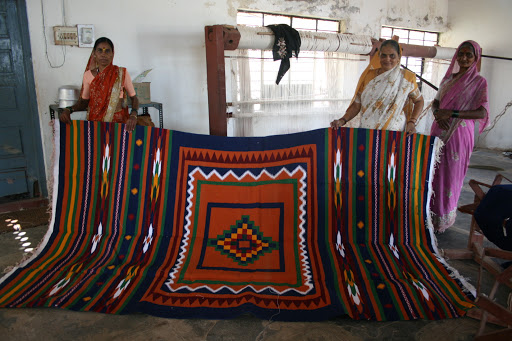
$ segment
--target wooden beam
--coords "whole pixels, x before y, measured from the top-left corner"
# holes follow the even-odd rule
[[[211,135],[227,136],[226,99],[225,71],[224,52],[223,28],[221,25],[205,26],[205,42],[206,52],[207,74],[207,83],[209,114],[209,130]]]
[[[10,202],[2,204],[0,204],[0,213],[5,213],[18,211],[41,207],[47,207],[49,203],[47,198],[33,198],[35,199],[30,199]]]
[[[481,320],[482,318],[483,312],[481,309],[477,308],[471,308],[471,309],[467,311],[466,316],[477,320]],[[500,326],[504,327],[508,326],[503,322],[492,315],[488,314],[487,315],[487,323],[489,323]]]
[[[506,330],[502,330],[490,333],[484,335],[476,336],[473,341],[508,341],[512,340],[512,329],[504,329]]]
[[[512,312],[506,308],[484,296],[479,295],[475,301],[476,306],[494,316],[498,319],[504,323],[508,325],[512,325]]]
[[[207,75],[208,100],[209,110],[209,129],[211,135],[227,136],[227,119],[225,65],[224,50],[235,50],[238,46],[240,39],[240,32],[231,26],[215,25],[213,26],[205,26],[205,43],[206,53]]]
[[[471,250],[465,249],[446,249],[442,250],[442,256],[448,259],[448,260],[457,259],[473,259],[474,254]]]

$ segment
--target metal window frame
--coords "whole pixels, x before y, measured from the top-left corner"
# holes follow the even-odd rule
[[[270,15],[275,16],[281,16],[289,19],[289,23],[290,27],[293,27],[294,19],[304,19],[315,20],[315,28],[314,32],[319,32],[318,28],[319,22],[323,21],[328,22],[335,22],[337,25],[337,30],[321,30],[320,32],[336,33],[340,33],[340,27],[339,20],[332,19],[328,19],[313,17],[301,16],[288,14],[267,12],[262,11],[242,10],[237,10],[237,13],[250,13],[261,14],[261,26],[263,27],[267,25],[265,22],[265,17]],[[265,61],[264,57],[265,51],[261,51],[260,60],[261,70],[264,70],[264,65]],[[265,85],[262,79],[261,79],[260,83],[261,87],[260,89],[263,93],[263,88]],[[287,73],[286,77],[291,78],[291,71]],[[237,24],[245,24],[237,22]]]
[[[390,38],[394,36],[394,33],[396,29],[407,31],[407,41],[403,43],[409,44],[410,42],[410,33],[413,32],[422,32],[423,34],[422,45],[425,46],[425,41],[432,41],[430,40],[425,40],[425,33],[437,34],[436,35],[436,39],[435,44],[437,45],[439,43],[440,33],[434,31],[422,30],[407,28],[390,26],[386,25],[382,25],[381,28],[381,33],[383,28],[387,28],[391,29],[391,36]],[[423,77],[425,66],[425,57],[421,58],[421,67],[420,76]],[[409,67],[409,57],[404,57],[406,58],[405,65],[407,67]],[[421,91],[423,83],[423,82],[420,79],[419,85],[418,85]]]
[[[340,33],[340,24],[339,20],[315,17],[302,16],[289,14],[277,13],[261,11],[249,10],[239,9],[236,13],[253,13],[262,14],[262,21],[261,26],[265,26],[265,15],[281,16],[290,18],[290,26],[293,27],[293,19],[306,19],[315,20],[316,24],[315,32],[321,32]],[[324,30],[318,31],[318,24],[320,21],[333,22],[337,23],[338,27],[337,31],[331,30]]]

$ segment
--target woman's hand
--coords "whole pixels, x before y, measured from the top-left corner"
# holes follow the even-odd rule
[[[450,119],[453,112],[452,110],[440,109],[439,109],[434,112],[434,116],[437,123],[442,130],[448,130],[450,126]]]
[[[330,124],[330,127],[334,129],[340,128],[340,127],[344,126],[347,122],[347,120],[343,118],[341,118],[337,120],[333,120]]]
[[[434,116],[436,119],[437,120],[446,120],[450,118],[452,116],[453,112],[452,110],[440,109],[438,109],[438,110],[434,112]]]
[[[125,126],[125,130],[129,132],[132,132],[135,128],[137,121],[137,117],[135,114],[131,114],[128,119]]]
[[[69,109],[68,108],[64,108],[63,110],[59,112],[58,117],[60,121],[66,124],[70,124],[71,122],[70,114],[71,114]]]
[[[407,137],[415,133],[416,133],[416,125],[414,121],[410,120],[406,123],[406,128],[405,130],[407,135],[406,135]]]

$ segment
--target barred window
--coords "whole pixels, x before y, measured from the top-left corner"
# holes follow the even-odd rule
[[[249,26],[264,26],[276,24],[286,24],[298,30],[309,31],[324,32],[339,33],[340,27],[338,20],[330,19],[324,19],[291,15],[277,14],[273,13],[244,10],[239,10],[237,14],[237,24]]]
[[[433,32],[409,29],[386,26],[382,26],[381,31],[381,38],[390,39],[394,36],[399,36],[399,42],[401,43],[426,46],[433,46],[439,43],[439,33]],[[402,57],[401,64],[405,66],[417,74],[428,80],[432,78],[431,70],[425,68],[425,59],[417,57]],[[421,81],[419,85],[421,89]]]

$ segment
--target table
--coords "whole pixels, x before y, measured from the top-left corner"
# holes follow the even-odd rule
[[[139,108],[142,108],[143,112],[143,114],[148,114],[148,108],[152,107],[158,110],[159,112],[159,127],[163,129],[163,107],[162,103],[156,102],[149,102],[151,103],[139,104]],[[56,104],[51,104],[49,107],[50,113],[50,117],[52,120],[55,119],[55,113],[58,109],[58,105]],[[131,107],[131,104],[129,104],[129,107]]]

